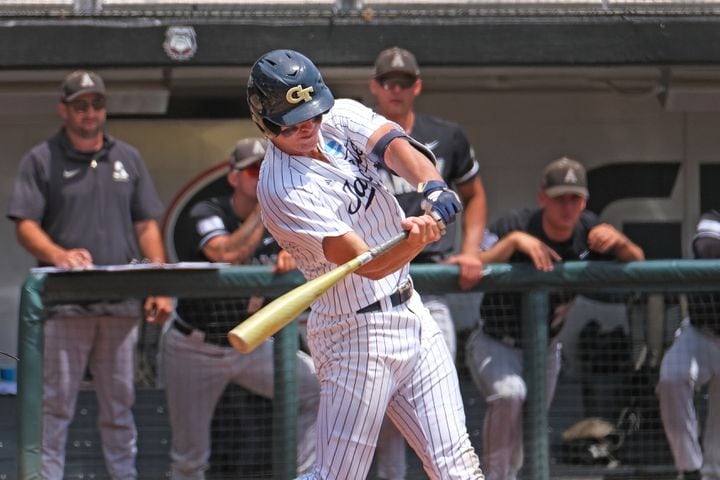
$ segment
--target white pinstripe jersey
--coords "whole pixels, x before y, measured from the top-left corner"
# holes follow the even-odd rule
[[[388,120],[354,100],[340,99],[323,118],[320,130],[320,146],[330,163],[283,153],[270,141],[261,170],[258,194],[263,220],[267,228],[282,247],[292,254],[306,279],[310,280],[338,266],[325,260],[322,245],[323,238],[339,236],[354,230],[371,247],[390,239],[402,231],[401,224],[404,215],[393,195],[384,187],[375,166],[369,159],[365,149],[369,137]],[[326,315],[349,314],[393,293],[408,276],[409,266],[407,265],[377,282],[353,273],[339,282],[313,304],[312,308],[315,313]]]

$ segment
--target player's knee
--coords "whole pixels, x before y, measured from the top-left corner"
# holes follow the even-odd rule
[[[509,376],[493,384],[494,393],[488,398],[489,401],[500,402],[505,404],[509,407],[516,409],[521,408],[527,394],[527,388],[525,383],[521,377],[517,376]]]
[[[662,371],[657,383],[656,390],[657,394],[661,397],[669,395],[672,396],[677,395],[677,392],[685,389],[692,388],[694,383],[691,376],[688,372],[683,372],[676,369],[667,369]]]

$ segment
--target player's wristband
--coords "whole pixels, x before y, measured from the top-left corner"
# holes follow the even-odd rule
[[[449,188],[445,182],[438,180],[432,180],[432,181],[420,183],[417,188],[422,193],[425,198],[422,203],[422,207],[427,215],[428,213],[445,226],[454,222],[457,214],[463,210],[462,204],[459,198],[455,192]]]
[[[421,182],[418,184],[417,191],[422,194],[427,198],[430,193],[434,191],[439,190],[447,189],[448,185],[444,181],[438,180],[432,180],[427,182]]]

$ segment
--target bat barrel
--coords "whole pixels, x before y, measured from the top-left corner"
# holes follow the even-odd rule
[[[251,352],[261,343],[265,340],[265,336],[254,336],[250,333],[247,332],[242,328],[244,324],[240,324],[231,330],[228,335],[228,339],[231,346],[240,352],[246,354]]]

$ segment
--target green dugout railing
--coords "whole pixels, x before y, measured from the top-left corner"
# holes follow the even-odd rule
[[[117,272],[95,271],[31,274],[22,287],[20,310],[18,384],[19,423],[18,436],[18,478],[25,480],[40,479],[40,449],[41,441],[43,340],[42,331],[45,306],[61,302],[114,300],[151,295],[199,298],[222,298],[243,295],[277,296],[302,283],[303,277],[296,272],[278,276],[272,274],[269,267],[232,266],[215,269],[146,269]],[[578,293],[669,292],[720,291],[720,261],[703,260],[638,261],[626,264],[607,262],[570,262],[560,265],[552,272],[540,272],[528,265],[493,264],[488,267],[488,273],[473,290],[478,292],[495,291],[523,291],[524,371],[528,393],[525,410],[525,442],[533,448],[526,448],[525,475],[534,480],[549,480],[548,422],[546,408],[545,374],[546,364],[548,293],[554,290],[564,290]],[[298,347],[296,326],[292,324],[277,336],[275,355],[276,363],[273,454],[274,476],[277,480],[293,478],[295,470],[296,392],[294,354]],[[446,265],[416,265],[411,270],[417,291],[431,293],[457,293],[457,267]]]

